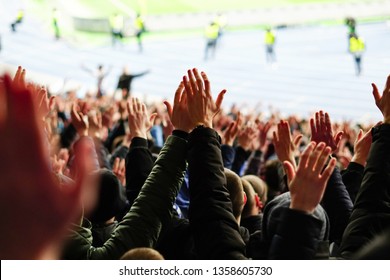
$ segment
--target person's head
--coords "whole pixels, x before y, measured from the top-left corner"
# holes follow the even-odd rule
[[[230,195],[231,200],[232,202],[232,206],[233,214],[239,224],[240,223],[241,215],[243,209],[246,201],[246,196],[244,192],[242,182],[240,178],[237,174],[230,170],[225,168],[224,171],[227,183],[226,187]]]
[[[250,183],[251,187],[254,189],[255,193],[263,206],[266,204],[267,200],[268,187],[266,182],[257,176],[255,175],[246,175],[241,178],[244,179]]]
[[[266,162],[266,164],[262,168],[260,172],[260,174],[261,178],[265,181],[268,187],[267,197],[267,201],[271,200],[276,196],[282,193],[285,189],[286,188],[284,180],[284,170],[282,164],[279,160],[271,160]]]
[[[103,69],[103,65],[99,64],[97,68],[98,68],[99,71]]]
[[[247,200],[242,211],[242,217],[245,218],[258,215],[261,211],[261,207],[262,205],[260,200],[258,196],[249,182],[243,178],[241,178],[242,183],[244,191],[246,195]]]
[[[276,197],[267,204],[264,209],[262,225],[262,232],[264,241],[270,244],[274,235],[275,235],[279,226],[283,221],[282,219],[285,209],[289,208],[291,201],[290,192],[286,192]],[[316,238],[320,241],[324,241],[324,243],[328,244],[329,234],[329,220],[325,210],[324,210],[320,204],[319,204],[311,215],[322,223],[321,229],[319,234]],[[317,257],[323,256],[327,254],[329,255],[329,246],[323,252],[325,246],[320,245],[317,252]]]
[[[164,260],[164,257],[157,251],[151,248],[135,248],[126,252],[120,259],[123,260]]]
[[[110,220],[118,214],[122,210],[125,205],[125,199],[123,193],[122,187],[118,179],[115,174],[111,171],[107,169],[101,169],[96,172],[100,179],[100,183],[98,189],[98,199],[97,204],[94,210],[88,217],[91,222],[96,224],[100,224]]]

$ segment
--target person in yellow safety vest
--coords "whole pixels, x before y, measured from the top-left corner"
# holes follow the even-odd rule
[[[217,41],[219,34],[219,29],[220,29],[217,23],[213,22],[212,22],[206,27],[205,31],[206,41],[205,55],[204,58],[206,61],[208,58],[208,54],[210,50],[213,58],[215,57],[215,53],[217,42]]]
[[[11,24],[11,28],[12,32],[16,32],[16,26],[21,23],[22,23],[24,16],[24,11],[23,9],[19,9],[17,14],[16,16],[16,20]]]
[[[122,43],[121,42],[121,41],[123,37],[123,32],[124,20],[122,15],[115,13],[110,19],[110,25],[112,40],[112,45],[115,46],[116,42]]]
[[[60,37],[60,31],[58,21],[59,23],[59,13],[57,9],[55,8],[54,7],[52,14],[52,22],[55,34],[55,37],[57,41]]]
[[[269,63],[273,63],[277,60],[276,59],[274,51],[274,47],[276,39],[276,37],[274,33],[271,29],[272,28],[267,28],[265,34],[265,39],[264,39],[266,50],[266,61]]]
[[[142,39],[142,35],[145,31],[146,32],[145,24],[144,20],[140,14],[137,14],[137,15],[134,21],[135,35],[136,36],[139,48],[140,53],[141,52],[143,51]]]
[[[364,39],[355,34],[353,34],[350,39],[350,44],[349,50],[352,55],[353,55],[355,63],[356,75],[358,76],[360,75],[362,70],[361,66],[361,62],[362,54],[364,53],[365,49],[365,44]]]

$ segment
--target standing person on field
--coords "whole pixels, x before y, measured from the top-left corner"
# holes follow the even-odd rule
[[[218,24],[214,22],[212,22],[206,27],[205,31],[206,41],[206,46],[205,50],[204,59],[207,60],[208,58],[209,51],[211,51],[211,55],[214,59],[215,55],[216,47],[218,38],[220,33],[220,28]]]
[[[350,39],[349,50],[350,52],[353,56],[355,62],[356,76],[359,76],[361,73],[362,69],[361,64],[362,54],[364,53],[365,49],[365,43],[362,37],[360,37],[356,34],[353,34],[351,38]]]
[[[59,20],[59,13],[57,9],[55,8],[54,7],[52,14],[52,22],[55,34],[55,36],[56,40],[60,39],[60,31],[58,22]]]
[[[274,51],[274,47],[276,39],[275,33],[274,33],[270,27],[269,26],[266,30],[264,39],[266,50],[266,59],[267,63],[272,63],[276,62],[276,59]]]
[[[24,11],[23,9],[19,9],[17,14],[16,16],[16,20],[11,24],[11,28],[12,32],[16,32],[16,27],[17,25],[22,23],[24,16]]]
[[[124,20],[122,15],[115,13],[110,19],[110,25],[112,40],[112,45],[114,47],[118,41],[120,44],[123,37],[123,30]]]
[[[135,36],[136,36],[139,48],[139,52],[141,52],[143,51],[142,38],[143,33],[146,32],[145,23],[143,17],[139,14],[138,13],[134,21],[135,32]]]

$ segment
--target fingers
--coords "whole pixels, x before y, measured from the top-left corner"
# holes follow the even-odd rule
[[[278,135],[277,135],[276,131],[273,131],[273,143],[276,147],[278,145],[279,141]]]
[[[336,147],[336,148],[338,147],[341,140],[343,136],[344,132],[342,131],[339,132],[335,135],[334,140]]]
[[[132,115],[133,115],[134,112],[133,111],[132,99],[130,98],[128,102],[126,103],[127,109],[129,116]]]
[[[182,96],[184,89],[184,85],[183,81],[181,81],[175,93],[174,100],[174,105],[177,104],[179,104],[182,97]]]
[[[373,93],[372,91],[375,101],[375,103],[378,105],[381,99],[381,96],[377,87],[376,84],[372,83]]]
[[[198,90],[203,90],[204,86],[202,77],[201,76],[196,68],[195,69],[194,67],[193,72],[195,76]],[[209,95],[210,95],[210,93],[206,91],[206,96]]]
[[[167,101],[165,101],[163,102],[167,109],[167,113],[168,113],[170,119],[172,119],[172,113],[173,109],[171,104]]]
[[[201,90],[203,88],[201,88],[198,90],[198,86],[197,86],[195,78],[193,72],[190,70],[187,71],[187,72],[191,87],[193,94],[194,94],[196,95],[200,93],[197,91]]]
[[[193,100],[194,94],[192,91],[190,84],[188,80],[187,76],[183,76],[183,85],[184,83],[185,92],[187,96],[188,100]]]
[[[359,141],[361,139],[362,139],[363,134],[363,130],[361,129],[359,129],[359,132],[356,139],[355,143]]]
[[[206,74],[207,73],[201,72],[201,74],[203,78],[205,87],[205,91],[207,92],[211,92],[210,87],[210,83],[208,78]]]
[[[311,142],[302,153],[298,168],[305,168],[307,165],[309,158],[309,157],[316,145],[316,143],[315,142]]]
[[[321,142],[320,142],[310,154],[307,163],[307,168],[310,170],[314,171],[316,163],[318,159],[321,155],[325,147],[325,143]]]
[[[149,120],[151,128],[154,124],[154,122],[158,114],[157,113],[153,113],[152,115],[151,113]]]
[[[328,113],[325,113],[325,120],[324,122],[325,126],[325,130],[329,132],[330,133],[332,133],[332,130],[330,118]]]
[[[289,182],[291,182],[295,176],[295,171],[293,166],[290,162],[286,161],[283,162],[284,169],[286,173],[288,181]]]
[[[388,93],[390,93],[390,74],[387,78],[386,86],[384,90],[383,94]]]
[[[317,130],[314,119],[312,117],[310,120],[310,125],[312,134],[311,138],[313,139],[314,136],[314,139],[317,135]]]
[[[313,171],[315,175],[320,175],[323,170],[323,169],[327,162],[329,157],[331,154],[331,148],[328,146],[322,150],[322,151],[317,158]]]
[[[224,96],[227,91],[225,89],[221,91],[217,97],[215,104],[216,104],[217,112],[220,110],[221,105],[223,101]]]
[[[303,136],[304,135],[300,134],[296,136],[293,141],[295,147],[299,147],[300,144],[302,140]]]
[[[332,158],[329,162],[327,166],[323,172],[321,176],[321,178],[322,184],[326,186],[326,184],[330,177],[333,172],[337,162],[338,161],[334,158]]]
[[[118,157],[116,157],[113,164],[112,171],[115,173],[117,173],[119,169],[120,158]]]

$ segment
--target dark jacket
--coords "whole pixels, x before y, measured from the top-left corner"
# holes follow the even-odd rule
[[[74,226],[72,240],[68,245],[66,252],[65,257],[72,259],[119,259],[124,253],[133,248],[138,247],[154,247],[157,241],[162,227],[170,222],[172,215],[173,204],[183,179],[186,168],[186,164],[187,142],[180,137],[170,136],[167,140],[152,170],[130,210],[125,216],[118,226],[109,240],[101,247],[96,248],[92,246],[92,236],[88,221],[85,219],[85,226]]]
[[[347,225],[353,208],[353,204],[347,191],[346,187],[343,183],[341,175],[340,170],[336,167],[333,172],[329,179],[321,204],[324,208],[329,218],[330,224],[330,231],[329,242],[335,242],[338,246],[340,245],[343,233]]]
[[[347,168],[341,172],[343,182],[346,187],[349,194],[352,202],[354,203],[356,199],[356,196],[358,192],[362,182],[364,172],[364,168],[365,167],[360,164],[354,162],[350,162]]]
[[[344,233],[340,250],[342,258],[354,258],[368,256],[370,252],[379,248],[372,244],[382,234],[390,227],[390,124],[383,124],[372,129],[373,140],[363,178],[362,184],[357,195],[350,221]],[[390,259],[390,251],[388,250],[375,255],[376,259]],[[390,239],[388,236],[380,240],[380,246],[389,248]],[[357,252],[366,246],[370,246],[365,249],[365,254],[359,255]]]
[[[239,227],[232,212],[232,206],[229,194],[226,188],[226,183],[220,145],[220,138],[214,130],[209,128],[199,127],[191,132],[189,136],[189,179],[191,200],[189,212],[189,217],[195,245],[199,259],[246,259],[245,254],[245,244],[240,235]]]

